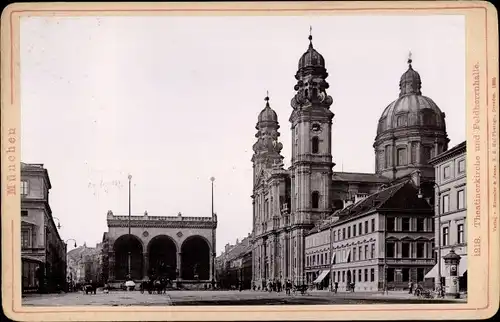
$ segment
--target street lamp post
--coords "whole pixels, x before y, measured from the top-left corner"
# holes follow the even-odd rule
[[[216,244],[215,233],[215,228],[213,228],[212,231],[212,260],[211,258],[212,266],[212,273],[211,280],[212,278],[211,285],[213,289],[215,286],[215,263],[216,251],[216,247],[215,242]],[[213,220],[215,216],[214,211],[214,185],[215,177],[212,176],[210,179],[211,183],[211,216]]]
[[[422,193],[419,186],[418,198],[425,199],[430,206],[434,206],[437,208],[434,212],[438,222],[437,225],[437,246],[438,254],[437,258],[438,264],[437,262],[438,268],[438,279],[437,283],[438,293],[440,297],[444,297],[442,284],[441,259],[441,216],[440,201],[441,193],[440,188],[438,184],[434,182],[433,186],[437,191],[437,198],[435,198],[435,204],[433,205],[430,201],[429,197],[425,198]],[[418,172],[420,178],[420,171],[419,173]]]
[[[131,190],[131,181],[132,177],[129,173],[128,178],[128,198],[128,225],[128,232],[129,242],[131,238]],[[131,252],[129,248],[128,255],[128,279],[131,280]]]
[[[60,229],[61,228],[60,219],[56,217],[53,216],[52,218],[58,221],[58,223],[56,227],[58,228],[56,229]]]

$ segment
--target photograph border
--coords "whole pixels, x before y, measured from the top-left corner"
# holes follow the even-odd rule
[[[90,321],[101,320],[249,320],[304,319],[313,320],[335,319],[356,320],[379,319],[474,319],[491,317],[498,311],[500,283],[499,274],[491,273],[499,270],[498,191],[498,93],[497,89],[498,69],[498,29],[497,10],[489,2],[477,1],[438,1],[406,2],[400,1],[370,2],[310,2],[166,3],[39,3],[11,4],[3,10],[1,22],[1,77],[2,85],[1,108],[2,174],[1,178],[2,196],[2,303],[5,315],[14,320],[41,320],[64,321],[73,320],[78,312],[78,319]],[[467,223],[468,264],[474,271],[474,283],[469,283],[468,302],[463,304],[340,305],[252,306],[143,307],[139,306],[117,307],[71,306],[55,308],[49,307],[23,307],[21,301],[20,236],[19,210],[20,206],[19,189],[21,156],[20,131],[20,19],[24,16],[70,17],[74,16],[187,15],[257,15],[261,16],[286,15],[375,15],[465,15],[466,59],[466,110],[467,116],[466,135],[469,148],[467,152],[467,186],[471,187],[467,196],[469,219]],[[479,87],[475,89],[473,85],[475,77],[479,77]],[[479,99],[479,109],[474,110],[474,105]]]

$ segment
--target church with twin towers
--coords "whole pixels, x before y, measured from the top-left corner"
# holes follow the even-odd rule
[[[334,157],[332,153],[332,121],[335,115],[330,109],[334,99],[328,94],[329,86],[325,58],[313,47],[312,36],[309,36],[309,45],[306,52],[300,57],[296,74],[295,95],[291,98],[289,119],[292,133],[291,165],[288,169],[284,168],[277,113],[272,109],[269,97],[265,98],[265,106],[258,116],[256,142],[253,146],[253,228],[251,236],[252,246],[252,284],[262,288],[270,281],[290,281],[295,284],[306,283],[306,237],[312,229],[346,207],[359,201],[418,172],[420,181],[426,193],[433,195],[434,167],[428,163],[431,158],[447,150],[449,141],[446,130],[445,115],[431,99],[422,95],[420,75],[413,69],[411,59],[408,60],[408,68],[400,78],[400,94],[386,108],[382,107],[373,146],[374,150],[375,173],[334,172]]]

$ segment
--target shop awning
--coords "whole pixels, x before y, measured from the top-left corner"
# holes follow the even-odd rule
[[[462,256],[459,263],[459,276],[463,276],[465,272],[467,272],[468,265],[467,260],[467,256]]]
[[[462,256],[460,261],[458,271],[459,269],[459,276],[463,276],[463,275],[467,270],[467,256]],[[425,276],[425,278],[436,278],[438,277],[439,269],[438,264],[436,264]],[[441,275],[442,277],[446,276],[445,271],[446,273],[446,268],[444,259],[441,259]]]
[[[313,284],[317,284],[322,282],[325,277],[329,274],[329,270],[323,270],[313,283]]]
[[[36,223],[25,218],[21,218],[21,222],[29,225],[34,225],[34,226],[38,225]]]
[[[22,260],[30,261],[33,262],[42,263],[45,262],[41,259],[34,256],[26,255],[22,255]]]

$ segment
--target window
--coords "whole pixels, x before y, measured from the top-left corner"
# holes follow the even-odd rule
[[[437,258],[437,252],[435,250],[435,243],[433,242],[431,243],[432,255],[433,259],[436,260]]]
[[[29,237],[29,231],[27,230],[22,230],[21,233],[21,247],[24,248],[30,248]]]
[[[423,232],[425,228],[424,226],[425,220],[425,218],[417,218],[417,231],[419,232]]]
[[[395,229],[395,218],[391,217],[388,217],[387,220],[387,231],[394,231]]]
[[[370,271],[370,273],[371,277],[370,275],[370,281],[373,282],[374,282],[375,278],[375,269],[372,268]]]
[[[342,235],[344,240],[346,237],[346,228],[343,228],[342,231]]]
[[[362,223],[359,223],[358,228],[359,231],[359,235],[362,235],[363,233],[363,227]]]
[[[458,244],[462,244],[465,243],[464,228],[464,224],[458,224],[457,227],[457,242]]]
[[[387,268],[387,282],[394,282],[395,269],[393,268]]]
[[[445,246],[449,245],[449,227],[443,227],[442,232],[442,245]]]
[[[312,153],[318,153],[319,151],[319,138],[317,137],[313,137],[312,140]]]
[[[356,254],[357,256],[356,252],[356,248],[355,246],[352,250],[353,254],[353,261],[356,261],[357,259]]]
[[[345,282],[345,271],[342,271],[342,282]]]
[[[333,234],[333,241],[336,241],[337,239],[337,231],[334,231]]]
[[[368,232],[368,221],[365,221],[364,225],[365,227],[365,234],[369,233]]]
[[[364,255],[365,259],[368,259],[369,258],[368,249],[368,245],[365,245],[364,248]]]
[[[387,242],[386,245],[386,257],[390,258],[394,258],[395,254],[395,246],[394,242]]]
[[[465,160],[460,160],[458,163],[458,173],[462,173],[465,172]]]
[[[375,219],[371,219],[371,231],[374,232],[375,230]]]
[[[316,257],[314,254],[312,257],[312,265],[315,265],[316,263]]]
[[[353,225],[352,229],[353,231],[353,236],[354,238],[357,234],[356,225]]]
[[[410,231],[410,218],[406,217],[403,217],[402,220],[402,231]]]
[[[368,269],[364,269],[364,281],[367,282],[369,281],[368,276]]]
[[[362,282],[362,269],[359,269],[358,272],[358,281],[361,282]]]
[[[324,261],[324,256],[322,253],[320,256],[320,264],[323,265]]]
[[[351,227],[349,227],[351,226],[347,227],[347,238],[351,238]]]
[[[417,268],[417,274],[416,279],[417,277],[417,282],[423,282],[425,277],[425,269],[423,268]]]
[[[26,180],[22,180],[20,183],[21,192],[21,196],[25,196],[28,195],[29,191],[29,182]]]
[[[402,257],[405,258],[410,258],[410,243],[404,242],[402,244]]]
[[[408,282],[410,277],[410,269],[408,268],[403,268],[402,271],[402,278],[403,282]]]
[[[21,210],[21,216],[26,217],[24,216],[28,216],[28,211],[26,210]]]
[[[317,209],[319,206],[319,193],[318,191],[314,191],[313,193],[312,191],[312,197],[311,195],[312,203],[312,207],[313,209]]]
[[[375,245],[373,242],[371,245],[371,257],[372,259],[375,258]]]
[[[445,166],[443,169],[443,175],[444,179],[449,179],[450,177],[450,166]]]
[[[424,249],[426,248],[424,246],[425,244],[421,242],[417,242],[416,246],[417,250],[417,258],[423,258],[427,257],[425,255]]]
[[[444,195],[443,198],[443,200],[442,213],[446,213],[449,212],[450,208],[449,210],[449,195]]]
[[[363,260],[363,255],[362,257],[363,253],[362,250],[362,246],[359,246],[358,250],[359,254],[359,260]]]
[[[465,191],[463,190],[459,190],[457,193],[457,209],[464,209],[465,207]]]
[[[391,148],[390,146],[386,146],[385,149],[385,168],[388,168],[392,166],[391,157]]]
[[[422,158],[421,163],[427,163],[427,162],[431,157],[432,152],[432,148],[428,146],[424,146],[422,152]]]
[[[356,270],[353,270],[352,273],[352,282],[356,282]]]
[[[398,166],[402,166],[407,164],[407,155],[406,148],[400,148],[398,149],[397,150],[398,162],[397,164]]]
[[[397,126],[405,126],[406,124],[406,116],[404,115],[400,115],[399,117],[398,115],[397,122]]]

